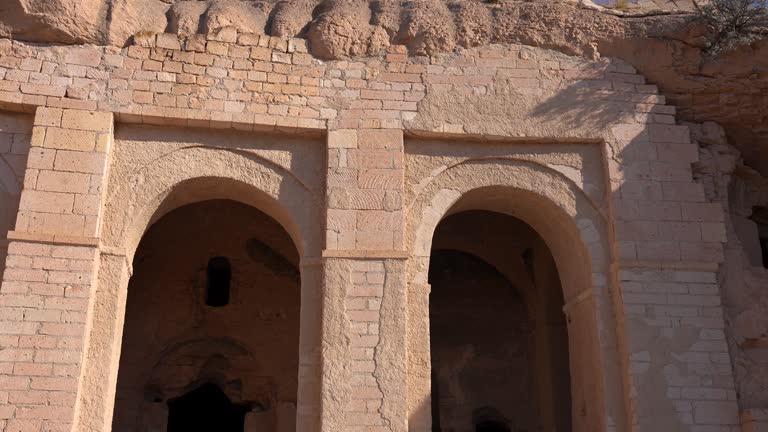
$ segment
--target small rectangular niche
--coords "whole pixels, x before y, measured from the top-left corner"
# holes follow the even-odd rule
[[[750,219],[757,225],[757,231],[758,239],[762,256],[762,261],[763,267],[768,268],[768,207],[754,207],[752,215]]]
[[[222,307],[228,305],[230,298],[231,272],[231,266],[229,261],[226,257],[218,256],[210,259],[207,266],[206,295],[206,305],[213,307]]]

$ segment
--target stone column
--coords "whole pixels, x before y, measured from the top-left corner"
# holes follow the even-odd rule
[[[120,355],[127,294],[127,287],[132,271],[126,255],[102,250],[100,254],[98,273],[91,309],[81,376],[81,382],[78,394],[74,431],[102,431],[111,430]]]
[[[323,332],[323,396],[322,431],[407,430],[406,394],[405,255],[403,248],[403,223],[402,200],[404,183],[402,131],[385,129],[333,130],[328,135],[328,167],[326,246],[324,253]]]
[[[6,430],[40,431],[45,430],[69,430],[73,421],[86,336],[93,308],[94,279],[98,268],[99,217],[109,148],[112,140],[113,116],[109,113],[39,107],[36,112],[30,151],[15,230],[9,233],[10,244],[0,294],[0,307],[3,318],[2,337],[14,342],[15,348],[3,350],[3,374],[0,378],[0,392],[8,394],[8,403],[0,408],[7,421]]]

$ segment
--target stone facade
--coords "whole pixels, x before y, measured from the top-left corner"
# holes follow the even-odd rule
[[[703,147],[688,125],[677,124],[673,107],[627,63],[611,59],[591,60],[519,45],[492,45],[426,57],[410,57],[404,46],[391,46],[381,56],[355,60],[320,61],[309,54],[305,40],[223,32],[209,37],[142,33],[129,48],[44,46],[0,40],[0,174],[8,245],[0,295],[0,423],[3,431],[112,431],[116,396],[127,356],[120,348],[143,349],[132,303],[133,286],[148,278],[137,259],[154,233],[194,205],[205,206],[227,225],[210,200],[231,200],[257,209],[284,229],[285,237],[272,243],[260,238],[300,272],[296,353],[284,352],[298,379],[280,389],[273,420],[245,419],[249,430],[312,431],[431,431],[430,258],[435,247],[461,250],[493,264],[520,291],[556,287],[562,294],[553,317],[567,325],[571,431],[766,431],[767,408],[758,396],[747,403],[736,394],[744,375],[733,371],[741,345],[729,344],[723,276],[726,245],[731,245],[730,215],[693,172]],[[502,213],[528,225],[541,239],[532,250],[552,259],[535,261],[526,279],[526,258],[492,239],[477,244],[477,223],[451,228],[465,235],[433,237],[444,222],[472,211]],[[540,383],[564,379],[560,373],[539,373],[538,427],[562,431],[557,422],[544,422],[558,398]],[[564,360],[562,349],[546,350],[540,340],[537,359]],[[539,319],[549,303],[532,301],[526,308],[533,322]],[[261,381],[239,376],[244,391]]]

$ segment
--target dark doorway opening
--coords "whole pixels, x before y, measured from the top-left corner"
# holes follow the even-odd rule
[[[768,268],[768,208],[764,207],[754,207],[751,218],[757,225],[758,239],[761,250],[763,267]]]
[[[206,383],[184,395],[169,401],[168,432],[210,431],[223,432],[242,432],[244,428],[244,420],[246,412],[250,410],[246,407],[233,404],[222,390],[214,384]]]
[[[214,257],[209,260],[207,270],[206,305],[214,307],[222,307],[227,305],[230,299],[231,267],[229,261],[226,257]]]
[[[440,403],[439,396],[440,398],[439,381],[435,371],[439,369],[433,364],[431,375],[431,405],[432,427],[432,432],[443,432],[440,424]]]
[[[508,423],[494,407],[484,407],[475,410],[473,414],[473,421],[475,425],[475,432],[511,432],[510,428]]]
[[[186,398],[175,399],[207,383],[216,384],[234,405],[250,407],[244,425],[258,431],[295,430],[299,360],[301,285],[298,269],[299,253],[290,236],[278,222],[253,207],[231,200],[210,200],[178,207],[159,218],[148,228],[136,250],[133,274],[128,284],[121,354],[111,432],[122,432],[182,430],[193,431],[229,431],[226,420],[211,427],[196,421],[194,407],[184,412]],[[203,407],[199,411],[214,419],[220,410]],[[242,431],[242,412],[238,412],[233,430]],[[217,406],[215,397],[207,405]],[[185,429],[184,423],[192,423],[193,427]]]
[[[431,398],[432,431],[514,432],[525,431],[552,431],[563,432],[572,430],[571,413],[568,336],[562,288],[554,259],[545,242],[535,230],[524,222],[508,215],[486,211],[471,210],[449,215],[436,228],[433,238],[428,280],[431,287],[429,310],[432,391]]]
[[[509,427],[502,423],[493,421],[487,421],[481,423],[476,426],[475,432],[510,432]]]

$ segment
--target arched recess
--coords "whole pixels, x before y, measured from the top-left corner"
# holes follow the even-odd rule
[[[570,180],[558,172],[540,164],[512,159],[467,160],[450,168],[421,183],[408,207],[407,245],[411,253],[408,272],[408,384],[409,430],[423,432],[431,429],[430,402],[429,287],[427,280],[433,236],[438,223],[450,215],[470,210],[485,210],[512,216],[530,225],[542,238],[553,256],[560,277],[568,322],[571,380],[573,431],[603,431],[613,425],[625,425],[628,408],[624,363],[618,347],[617,321],[609,287],[610,257],[606,218],[600,209]]]
[[[152,224],[170,211],[185,205],[215,199],[228,199],[252,206],[277,221],[292,239],[300,257],[301,289],[297,429],[310,431],[319,424],[320,374],[320,252],[322,231],[317,221],[322,220],[321,200],[292,173],[278,164],[248,152],[202,147],[186,147],[167,154],[127,173],[121,172],[109,179],[109,186],[102,212],[101,254],[94,295],[90,308],[84,358],[76,404],[75,431],[103,431],[111,428],[128,282],[132,271],[131,265],[135,251],[143,235]]]

